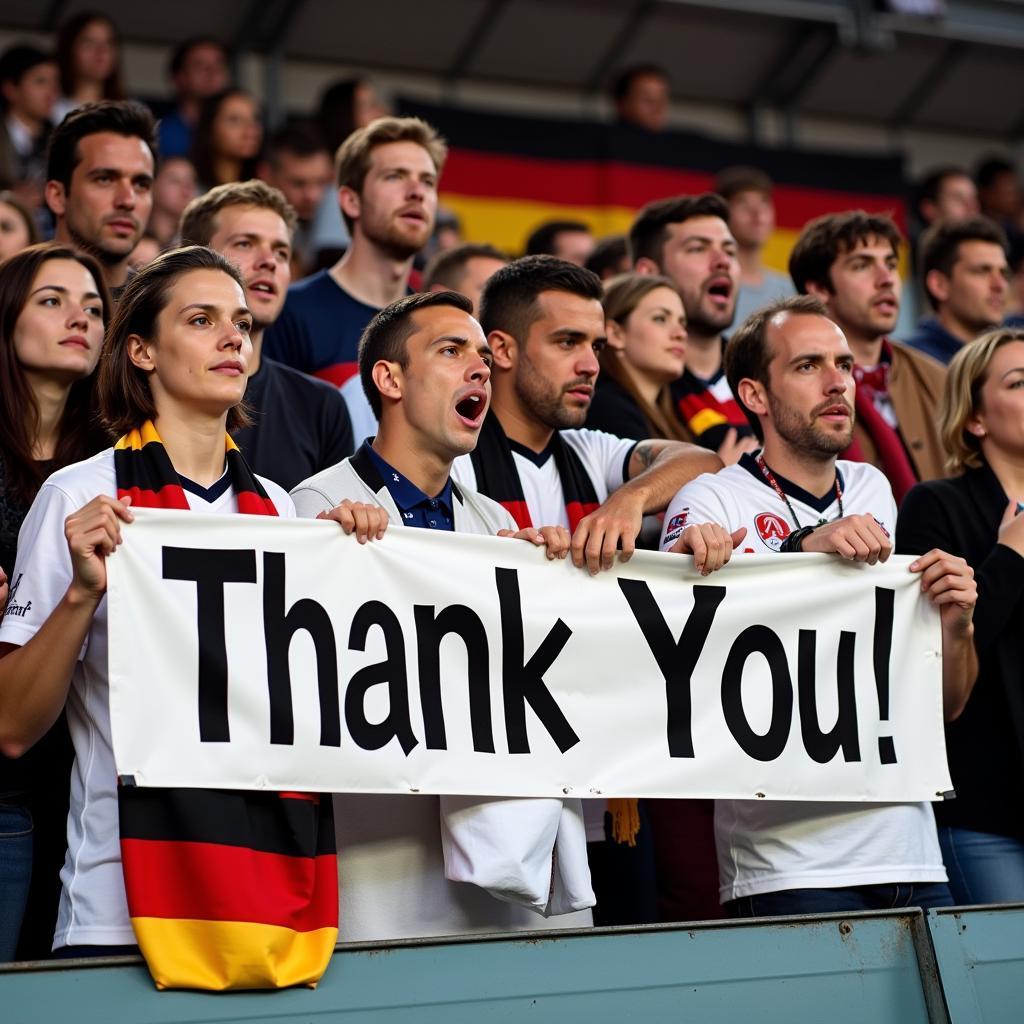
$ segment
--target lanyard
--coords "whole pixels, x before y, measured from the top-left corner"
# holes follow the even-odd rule
[[[756,458],[756,462],[766,480],[786,505],[798,531],[802,527],[792,504],[763,458],[763,454],[759,452]],[[843,518],[844,513],[841,487],[839,481],[839,476],[836,472],[835,488],[839,509],[838,519]]]

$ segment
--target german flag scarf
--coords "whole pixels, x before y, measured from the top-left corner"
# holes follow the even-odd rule
[[[239,989],[315,985],[325,970],[337,940],[338,920],[337,872],[331,800],[314,794],[148,788],[120,785],[119,790],[120,841],[129,914],[137,940],[158,988]],[[133,506],[188,510],[187,498],[154,425],[149,421],[116,442],[114,455],[118,498],[131,497]],[[232,441],[226,436],[226,466],[240,513],[278,515],[274,505]]]
[[[511,444],[493,410],[488,412],[481,430],[477,445],[471,456],[476,478],[476,489],[499,503],[509,511],[521,529],[549,524],[533,524],[527,505],[523,488],[514,460]],[[599,507],[596,491],[580,458],[565,442],[557,430],[553,434],[550,446],[561,483],[570,531],[574,531],[581,520]]]

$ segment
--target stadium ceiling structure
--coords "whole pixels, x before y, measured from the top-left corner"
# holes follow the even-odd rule
[[[127,0],[58,0],[25,5],[2,0],[0,24],[15,30],[49,31],[77,9],[99,9],[112,16],[128,42],[172,44],[194,35],[210,34],[226,40],[236,55],[254,51],[267,58],[270,76],[280,60],[335,62],[351,67],[427,74],[452,85],[466,80],[576,90],[583,96],[603,92],[616,71],[632,63],[653,62],[669,69],[675,99],[730,104],[749,112],[754,136],[760,111],[776,110],[788,119],[806,115],[862,120],[899,129],[915,128],[1002,137],[1013,143],[1024,133],[1024,0],[554,0],[389,0],[384,4],[354,0],[184,0],[156,4]]]

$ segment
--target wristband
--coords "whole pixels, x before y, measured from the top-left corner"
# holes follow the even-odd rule
[[[802,543],[805,538],[814,531],[815,527],[811,526],[805,526],[789,534],[782,543],[780,547],[780,553],[787,553],[800,552]]]

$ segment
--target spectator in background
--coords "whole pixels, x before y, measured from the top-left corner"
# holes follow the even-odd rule
[[[0,196],[0,262],[39,241],[38,229],[32,214],[19,197],[10,191],[1,191]]]
[[[349,248],[336,264],[292,286],[280,318],[266,336],[266,355],[292,367],[341,385],[353,378],[344,393],[349,406],[356,444],[373,431],[375,420],[355,374],[359,339],[363,330],[378,310],[406,294],[414,257],[432,235],[436,210],[438,181],[448,149],[433,128],[417,118],[382,118],[353,133],[340,148],[337,161],[338,202],[353,239]]]
[[[162,157],[180,156],[188,157],[192,149],[193,133],[198,122],[202,103],[208,98],[224,91],[230,83],[229,55],[223,42],[207,37],[193,37],[180,44],[172,55],[168,70],[176,96],[175,109],[161,118],[159,128],[159,144]]]
[[[318,111],[317,120],[322,138],[330,152],[334,153],[353,132],[367,126],[375,120],[392,115],[391,105],[381,97],[372,81],[366,76],[338,81],[327,88],[321,96]]]
[[[961,347],[950,363],[942,407],[941,430],[953,479],[923,483],[911,490],[901,510],[896,531],[896,551],[914,556],[937,547],[965,559],[975,568],[979,599],[974,617],[978,675],[960,716],[946,724],[946,746],[956,799],[934,804],[940,842],[954,900],[960,905],[1024,901],[1024,693],[1020,684],[1024,653],[1024,515],[1018,514],[1024,498],[1024,332],[998,328]]]
[[[493,245],[475,243],[465,243],[438,253],[423,271],[422,291],[455,291],[468,297],[473,305],[473,315],[478,317],[480,296],[487,281],[497,270],[508,263],[508,259]]]
[[[601,371],[586,419],[586,427],[637,440],[658,437],[691,441],[691,437],[674,410],[669,385],[682,374],[685,363],[686,341],[686,319],[681,298],[673,283],[666,277],[629,273],[610,279],[605,285],[603,301],[607,343],[598,356]]]
[[[580,221],[562,220],[551,220],[543,223],[533,230],[526,241],[525,255],[552,255],[582,267],[593,250],[595,241],[589,226]]]
[[[854,357],[856,425],[851,446],[842,454],[847,460],[869,462],[884,472],[899,504],[916,481],[944,476],[944,453],[938,431],[938,411],[944,379],[944,369],[930,357],[888,338],[898,319],[902,284],[898,271],[901,235],[890,217],[851,211],[820,217],[807,223],[792,251],[788,267],[798,292],[815,296],[823,302],[832,320],[842,329]]]
[[[1005,322],[1008,326],[1024,327],[1024,238],[1010,249],[1007,257],[1009,270],[1009,288],[1007,306],[1008,313]]]
[[[164,249],[152,233],[147,230],[139,240],[129,258],[129,270],[136,272],[154,259]]]
[[[614,235],[597,240],[584,265],[603,281],[623,273],[627,273],[631,268],[629,256],[628,242],[625,235]]]
[[[772,301],[794,294],[792,283],[788,276],[764,266],[762,260],[763,249],[775,229],[775,210],[773,200],[773,183],[766,173],[756,168],[737,166],[724,169],[717,177],[714,191],[725,199],[729,208],[729,227],[736,241],[740,275],[734,322],[741,323],[753,312]]]
[[[296,215],[280,191],[259,180],[220,185],[191,202],[182,219],[181,236],[184,243],[208,246],[231,261],[240,271],[253,321],[249,334],[252,344],[246,402],[252,424],[238,428],[233,435],[250,468],[288,489],[310,476],[341,461],[353,452],[352,430],[344,401],[336,388],[262,356],[264,331],[280,316],[290,279],[290,240]]]
[[[960,220],[976,217],[979,213],[978,190],[973,180],[965,169],[954,166],[945,166],[934,170],[924,177],[918,186],[915,199],[915,211],[922,225],[928,227],[937,221]]]
[[[130,274],[130,257],[147,225],[152,204],[155,157],[155,124],[147,107],[133,101],[103,101],[82,106],[67,116],[53,134],[48,152],[46,202],[56,219],[56,240],[86,249],[100,261],[105,282],[116,302]]]
[[[354,131],[365,127],[378,118],[393,115],[391,105],[383,98],[369,78],[362,77],[339,81],[328,87],[321,97],[316,120],[322,137],[333,157],[343,143]],[[317,254],[316,268],[331,265],[341,257],[350,242],[349,234],[334,194],[328,191],[317,210],[312,232],[312,247]]]
[[[1020,220],[1022,213],[1022,192],[1016,166],[1010,161],[1000,157],[991,157],[980,163],[976,171],[976,181],[981,212],[1001,226],[1011,241],[1022,235]]]
[[[191,160],[195,168],[201,192],[220,184],[249,179],[255,176],[262,145],[263,133],[261,114],[256,100],[245,90],[232,87],[204,100],[202,104],[193,139]]]
[[[61,97],[55,107],[54,122],[59,123],[70,111],[87,102],[126,99],[121,79],[119,34],[113,21],[106,15],[93,11],[84,11],[73,16],[63,23],[57,34],[56,56],[60,74]]]
[[[1006,313],[1008,297],[1007,237],[997,223],[985,217],[977,217],[967,220],[938,222],[923,235],[920,243],[921,271],[925,290],[936,316],[922,319],[915,334],[907,339],[907,344],[946,365],[964,344],[982,332],[1001,323]]]
[[[642,64],[630,67],[621,72],[613,83],[612,96],[619,122],[653,132],[662,132],[666,126],[670,104],[670,84],[667,72],[661,67],[651,64]]]
[[[52,126],[53,109],[59,94],[59,79],[57,67],[53,57],[34,47],[20,45],[9,48],[0,58],[0,95],[3,101],[3,120],[0,124],[0,187],[12,189],[31,210],[41,205],[46,161],[46,149]]]
[[[185,157],[172,157],[161,161],[154,180],[152,209],[147,231],[160,243],[161,250],[174,246],[177,242],[181,217],[185,209],[198,192],[196,173],[191,161]]]
[[[312,243],[313,221],[320,204],[331,190],[333,171],[331,154],[313,125],[299,124],[282,128],[269,137],[258,175],[271,186],[280,190],[295,212],[297,220],[293,240],[293,279],[297,280],[313,270],[316,255]]]
[[[686,366],[683,374],[672,386],[677,413],[698,444],[717,451],[725,464],[735,462],[739,454],[754,447],[746,418],[732,395],[722,367],[726,330],[733,324],[739,281],[738,247],[728,225],[729,210],[725,201],[714,193],[673,197],[650,203],[640,211],[629,232],[630,255],[637,272],[666,276],[674,283],[683,300],[688,332]]]
[[[95,259],[58,245],[36,245],[17,254],[0,265],[0,402],[5,413],[0,419],[0,568],[10,577],[12,605],[25,604],[24,589],[15,573],[20,527],[44,479],[55,470],[89,457],[106,445],[94,421],[96,408],[93,372],[99,359],[110,303]],[[64,714],[21,759],[0,756],[0,833],[4,856],[0,860],[0,961],[18,959],[41,959],[48,956],[55,927],[60,886],[59,873],[64,862],[72,753]]]

